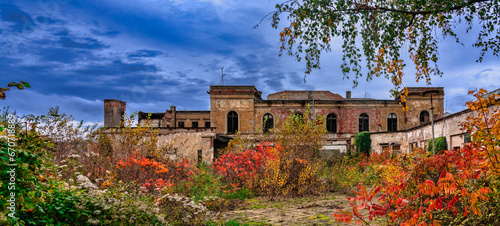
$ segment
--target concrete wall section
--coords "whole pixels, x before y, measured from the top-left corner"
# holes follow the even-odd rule
[[[213,141],[216,137],[215,128],[200,128],[196,129],[192,128],[186,128],[182,129],[176,128],[157,128],[158,138],[157,147],[164,152],[165,156],[174,159],[188,159],[191,164],[197,164],[199,161],[198,157],[201,157],[201,160],[211,164],[214,157],[214,150]],[[111,140],[111,144],[115,147],[116,139],[121,139],[121,129],[117,128],[111,128],[101,131],[108,134]]]
[[[158,140],[158,147],[168,147],[174,149],[175,153],[166,153],[170,158],[175,159],[188,159],[192,165],[197,164],[198,162],[198,155],[201,154],[202,161],[206,162],[211,164],[214,157],[214,149],[212,144],[212,140],[215,136],[215,133],[211,132],[197,132],[175,133],[159,133]]]

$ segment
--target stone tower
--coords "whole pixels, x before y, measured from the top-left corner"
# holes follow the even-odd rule
[[[109,99],[105,99],[104,102],[104,126],[107,127],[118,127],[123,120],[123,116],[125,112],[126,108],[126,102],[120,101],[121,100]]]

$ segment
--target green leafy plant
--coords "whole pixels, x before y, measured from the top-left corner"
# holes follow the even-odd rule
[[[435,150],[436,154],[440,154],[444,152],[443,151],[448,149],[446,139],[446,137],[439,137],[434,139],[435,146]],[[427,147],[427,151],[430,153],[434,152],[433,151],[433,147],[432,140],[431,138],[428,142]]]
[[[358,133],[355,138],[355,143],[358,152],[368,156],[370,155],[371,144],[371,140],[369,132],[365,132],[367,131],[359,133]]]

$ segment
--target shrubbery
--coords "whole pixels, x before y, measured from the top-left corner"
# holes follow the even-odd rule
[[[357,152],[365,155],[368,156],[370,155],[371,143],[370,135],[369,132],[365,132],[367,131],[359,133],[358,133],[355,138],[355,143],[357,150]]]
[[[448,149],[446,139],[446,137],[439,137],[434,139],[435,147],[435,153],[438,154],[442,154],[444,150],[446,150]],[[432,140],[431,138],[428,142],[427,146],[427,150],[429,153],[433,153],[433,147]]]
[[[381,184],[368,189],[364,185],[359,185],[354,198],[350,198],[352,210],[339,210],[335,215],[336,220],[346,222],[354,221],[367,224],[374,219],[389,225],[495,225],[500,223],[498,199],[499,195],[499,156],[500,113],[499,111],[489,112],[488,106],[497,103],[498,95],[485,96],[486,90],[481,90],[475,94],[477,101],[468,102],[468,106],[476,115],[468,118],[464,124],[464,129],[473,134],[473,141],[461,150],[445,151],[441,154],[431,156],[423,150],[417,149],[413,153],[387,158],[378,159],[372,163],[380,170]],[[444,138],[437,142],[441,146],[447,145]],[[366,214],[360,214],[363,209],[367,210]]]

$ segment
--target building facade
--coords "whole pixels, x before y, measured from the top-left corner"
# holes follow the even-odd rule
[[[205,143],[210,145],[205,154],[203,160],[211,162],[211,156],[217,156],[217,150],[224,147],[226,143],[238,133],[244,136],[251,137],[257,134],[279,129],[281,123],[292,114],[305,115],[309,112],[308,117],[324,117],[326,121],[326,128],[328,132],[324,146],[324,150],[337,150],[342,152],[350,149],[353,136],[360,132],[366,131],[376,134],[386,134],[387,140],[379,146],[384,146],[396,149],[407,148],[399,134],[413,128],[428,124],[432,116],[436,120],[443,118],[444,114],[443,102],[444,98],[444,91],[442,87],[407,87],[409,93],[405,98],[408,111],[403,111],[400,96],[387,100],[364,98],[352,98],[349,90],[344,96],[328,91],[285,91],[269,94],[266,99],[262,98],[262,92],[257,90],[255,86],[210,86],[209,94],[210,102],[210,111],[177,111],[173,105],[163,113],[151,113],[139,112],[139,125],[150,125],[159,129],[165,134],[190,134],[196,132],[210,141]],[[117,100],[105,100],[105,127],[115,127],[125,108],[125,103]],[[192,153],[199,153],[199,150],[183,150]]]

